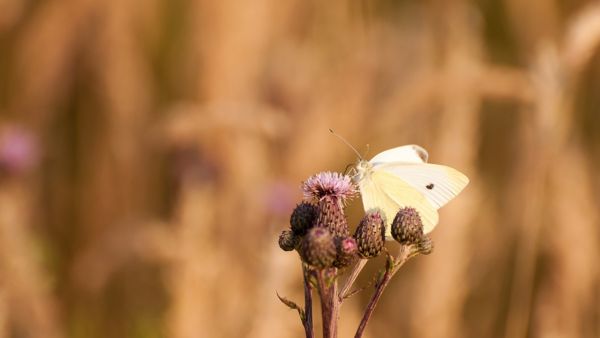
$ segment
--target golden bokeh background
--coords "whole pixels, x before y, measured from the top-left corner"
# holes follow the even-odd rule
[[[287,226],[290,211],[300,199],[299,182],[322,170],[342,170],[357,157],[327,130],[332,127],[360,150],[372,154],[399,145],[416,142],[430,151],[430,161],[449,165],[466,173],[472,181],[464,193],[441,210],[440,224],[432,234],[436,246],[432,255],[413,259],[392,281],[367,328],[367,337],[509,337],[600,337],[600,236],[598,204],[600,187],[600,3],[592,1],[510,0],[395,1],[203,0],[0,0],[0,337],[89,338],[303,337],[298,314],[279,303],[274,292],[299,301],[302,297],[301,270],[296,254],[282,252],[277,245],[278,233]],[[368,290],[344,303],[340,337],[352,337],[369,294]],[[358,223],[362,208],[358,198],[349,207],[350,224]],[[367,272],[374,273],[383,262],[375,261]]]

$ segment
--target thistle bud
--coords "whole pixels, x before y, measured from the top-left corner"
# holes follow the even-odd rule
[[[351,237],[347,237],[343,238],[340,237],[335,240],[336,249],[337,253],[336,258],[333,265],[338,268],[343,268],[348,266],[352,264],[358,257],[358,247],[355,239]]]
[[[300,239],[301,238],[297,236],[290,230],[283,230],[279,237],[279,245],[282,250],[287,251],[291,251],[295,249],[299,243]]]
[[[304,262],[318,269],[322,269],[331,266],[336,257],[336,249],[333,238],[330,233],[326,228],[317,227],[309,230],[301,243],[301,247],[299,251],[301,257]]]
[[[417,245],[417,249],[419,253],[424,255],[428,255],[433,252],[434,244],[432,240],[427,236],[423,236],[423,238],[419,241]]]
[[[317,222],[317,226],[329,228],[328,229],[334,237],[349,237],[349,231],[348,224],[342,209],[341,203],[339,203],[337,199],[330,196],[324,196],[319,202],[319,214]]]
[[[312,228],[315,223],[318,216],[318,208],[313,204],[307,202],[303,202],[296,206],[296,207],[292,213],[290,220],[291,228],[295,236],[304,236],[310,228]]]
[[[356,240],[360,256],[364,258],[370,258],[378,256],[381,252],[385,243],[385,220],[383,214],[378,210],[370,210],[363,218],[356,230],[354,237]]]
[[[404,207],[399,210],[392,223],[391,233],[394,239],[400,243],[405,245],[416,244],[420,242],[424,236],[422,221],[416,209],[409,207]]]

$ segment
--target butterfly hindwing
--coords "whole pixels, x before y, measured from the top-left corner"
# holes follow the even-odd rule
[[[391,224],[396,214],[400,208],[408,206],[415,208],[419,213],[423,222],[425,234],[433,229],[438,221],[438,214],[436,209],[421,192],[415,189],[400,178],[393,174],[379,169],[359,182],[363,203],[365,210],[369,210],[373,208],[380,208],[384,213],[387,221],[386,228],[386,236],[391,238]]]

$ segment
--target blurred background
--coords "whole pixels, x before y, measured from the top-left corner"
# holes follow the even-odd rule
[[[598,221],[600,146],[600,3],[574,0],[389,1],[209,0],[0,0],[0,337],[132,337],[136,338],[249,337],[304,337],[298,314],[279,303],[274,292],[302,302],[301,268],[296,254],[282,252],[276,243],[279,232],[288,226],[290,212],[301,197],[299,185],[306,177],[323,170],[341,171],[357,157],[327,130],[332,127],[363,153],[369,144],[370,154],[411,142],[428,148],[431,162],[447,164],[467,174],[472,181],[463,193],[441,210],[440,224],[432,234],[436,246],[432,255],[412,259],[389,286],[367,329],[367,337],[600,337],[600,232]],[[343,307],[340,338],[352,336],[370,292],[365,292],[348,300]],[[357,223],[362,213],[358,198],[347,209],[351,225]],[[383,262],[375,261],[366,272],[375,272]]]

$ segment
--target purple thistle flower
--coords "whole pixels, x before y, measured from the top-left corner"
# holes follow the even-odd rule
[[[348,199],[353,197],[356,195],[357,191],[356,187],[349,176],[334,172],[322,172],[308,178],[302,185],[304,196],[308,200],[312,199],[319,200],[326,196],[330,196],[337,199],[343,203]]]

